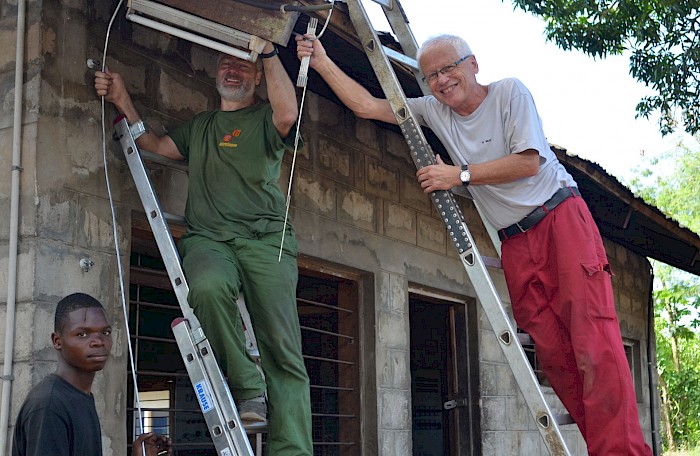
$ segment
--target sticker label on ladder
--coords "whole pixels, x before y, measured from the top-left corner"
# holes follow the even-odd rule
[[[203,413],[207,413],[215,408],[209,388],[207,382],[204,380],[196,383],[195,386],[195,390]]]
[[[229,448],[226,448],[220,452],[221,456],[233,456],[233,455]]]

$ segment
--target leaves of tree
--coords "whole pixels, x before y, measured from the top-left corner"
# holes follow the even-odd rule
[[[700,278],[658,262],[652,261],[655,274],[654,298],[655,316],[655,330],[657,338],[657,366],[659,374],[664,448],[672,450],[691,448],[700,444],[700,338],[697,331],[700,326]],[[630,187],[647,202],[654,205],[668,215],[695,232],[700,232],[700,151],[694,151],[680,143],[675,150],[649,160],[645,167],[637,170],[637,175],[630,181]]]
[[[546,36],[564,50],[579,49],[595,58],[619,54],[626,50],[631,51],[630,72],[633,77],[652,88],[656,94],[642,98],[636,108],[637,115],[648,118],[655,112],[659,112],[659,127],[662,134],[668,134],[676,129],[679,117],[688,133],[694,134],[700,131],[700,104],[697,99],[700,92],[700,42],[697,36],[700,26],[700,0],[512,0],[517,7],[541,17],[546,21]]]

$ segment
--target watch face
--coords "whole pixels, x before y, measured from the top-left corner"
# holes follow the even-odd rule
[[[460,172],[460,180],[464,183],[468,182],[470,178],[470,174],[469,171],[465,170],[464,170]]]

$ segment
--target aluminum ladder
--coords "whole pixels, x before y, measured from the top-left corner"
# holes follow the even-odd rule
[[[125,117],[119,116],[115,122],[114,139],[119,141],[122,148],[164,263],[183,315],[173,321],[171,327],[208,428],[215,448],[220,456],[255,456],[227,384],[199,321],[187,301],[189,290],[181,265],[179,255],[137,146]],[[259,432],[263,429],[249,428],[250,433]]]
[[[535,375],[486,268],[485,261],[479,253],[459,207],[450,191],[438,191],[430,193],[430,198],[440,215],[478,297],[479,302],[495,333],[505,358],[513,373],[518,386],[547,448],[552,456],[566,456],[570,455],[558,425],[557,418],[550,410]],[[422,79],[422,75],[415,59],[418,47],[400,3],[396,0],[372,0],[380,5],[404,53],[398,52],[381,44],[361,0],[344,0],[347,5],[351,21],[388,101],[409,147],[411,156],[418,169],[436,163],[436,158],[422,131],[420,126],[408,107],[406,99],[390,60],[410,67],[424,94],[430,94],[429,89]],[[500,253],[500,244],[494,230],[490,229],[490,235]],[[445,403],[446,408],[452,408],[459,405],[458,400]]]

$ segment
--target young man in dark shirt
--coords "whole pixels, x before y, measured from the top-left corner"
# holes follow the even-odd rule
[[[12,456],[102,456],[101,429],[91,389],[95,373],[103,369],[109,356],[112,345],[111,327],[103,307],[95,298],[82,293],[75,293],[64,298],[57,304],[52,341],[58,355],[58,365],[56,371],[44,379],[29,392],[17,419],[14,434]],[[145,446],[146,456],[169,454],[169,441],[164,436],[148,433],[138,437],[134,443],[132,455],[144,456],[143,450]]]

